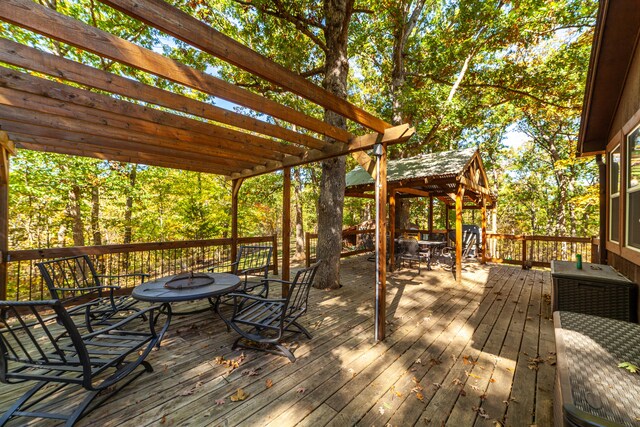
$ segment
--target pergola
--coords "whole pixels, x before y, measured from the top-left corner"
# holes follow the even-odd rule
[[[456,209],[456,280],[461,281],[462,239],[462,213],[464,209],[482,209],[482,243],[483,263],[486,250],[486,210],[495,207],[495,197],[491,194],[480,153],[476,147],[463,150],[446,151],[420,155],[414,157],[388,161],[387,174],[387,190],[389,202],[389,235],[395,236],[396,199],[401,198],[429,197],[429,217],[428,229],[431,234],[433,227],[433,198],[438,199],[444,203],[447,211],[445,228],[449,229],[448,209]],[[371,176],[361,165],[347,174],[345,196],[354,197],[374,198],[375,183]],[[391,268],[393,268],[395,243],[392,237],[389,248]]]
[[[0,66],[0,126],[4,132],[0,138],[0,252],[0,299],[6,299],[8,235],[8,155],[19,148],[196,171],[222,175],[232,181],[232,258],[236,254],[238,193],[244,179],[277,170],[284,170],[283,243],[282,278],[289,279],[289,247],[290,167],[352,153],[368,170],[372,160],[364,151],[378,144],[382,152],[379,171],[384,175],[387,145],[405,142],[415,131],[407,124],[394,127],[364,110],[328,92],[304,78],[217,31],[206,24],[161,0],[99,0],[129,16],[324,108],[339,114],[373,132],[359,136],[306,114],[98,29],[29,0],[1,0],[0,19],[43,36],[146,72],[211,96],[229,101],[273,119],[264,121],[104,71],[14,42],[0,38],[0,62],[27,70],[23,72]],[[382,330],[377,339],[384,339],[384,316],[375,320]],[[383,280],[377,283],[383,295],[385,285]],[[55,79],[37,77],[34,73],[44,74]]]

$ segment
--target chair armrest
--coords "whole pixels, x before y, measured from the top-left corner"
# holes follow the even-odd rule
[[[259,302],[285,303],[286,301],[287,300],[282,298],[278,299],[272,299],[261,297],[256,295],[252,295],[243,293],[231,293],[224,295],[228,297],[247,299],[245,300],[251,300]]]
[[[280,279],[272,279],[269,278],[261,280],[261,282],[270,282],[286,284],[293,284],[293,282]]]
[[[244,269],[238,272],[239,276],[241,274],[246,274],[256,272],[263,271],[269,266],[262,266],[258,267],[255,267]]]
[[[207,267],[207,271],[214,271],[215,269],[222,268],[227,268],[227,266],[230,270],[233,266],[240,264],[239,263],[238,261],[235,262],[223,264],[216,264],[208,268]]]
[[[146,273],[129,273],[131,274],[113,275],[97,275],[97,277],[102,278],[107,278],[111,279],[115,278],[134,277],[150,277],[150,274]]]
[[[83,340],[87,339],[116,330],[138,318],[144,318],[146,314],[155,310],[160,310],[161,305],[153,305],[155,306],[148,307],[142,310],[134,312],[134,313],[118,322],[105,328],[80,336]],[[153,316],[148,316],[151,318],[148,320],[152,323]]]
[[[87,291],[96,290],[107,289],[116,290],[121,288],[120,286],[112,285],[105,285],[101,286],[93,286],[89,287],[73,288],[53,288],[53,289],[61,291]]]

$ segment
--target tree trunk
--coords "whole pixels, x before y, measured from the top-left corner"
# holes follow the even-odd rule
[[[84,238],[84,226],[81,214],[81,201],[82,191],[78,185],[74,185],[69,192],[69,206],[68,213],[72,220],[72,231],[74,246],[84,246],[85,243]]]
[[[323,261],[319,269],[314,286],[323,289],[337,289],[340,285],[340,256],[342,245],[342,230],[346,164],[346,158],[343,156],[322,161],[322,174],[320,182],[320,189],[318,219],[318,228],[317,259]],[[347,80],[349,68],[347,52],[348,28],[351,17],[354,0],[325,0],[324,5],[325,23],[324,34],[327,47],[324,86],[329,92],[342,98],[346,98],[347,92]],[[326,109],[324,116],[326,122],[335,126],[346,129],[346,118]]]
[[[100,189],[97,184],[92,186],[91,191],[92,200],[91,219],[91,226],[93,241],[93,245],[102,245],[101,231],[99,226],[100,212]]]
[[[134,191],[136,183],[137,171],[137,165],[134,164],[129,174],[129,190],[127,194],[124,217],[125,224],[124,229],[124,235],[123,242],[127,244],[132,242],[132,217],[133,203]]]
[[[300,170],[300,167],[293,168],[294,207],[295,237],[295,251],[294,260],[303,260],[305,256],[304,227],[301,195],[302,189],[302,182]]]

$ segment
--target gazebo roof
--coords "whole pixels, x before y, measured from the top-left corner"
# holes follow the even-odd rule
[[[462,150],[457,150],[438,152],[420,155],[414,157],[394,160],[389,160],[387,168],[387,181],[391,183],[410,179],[454,177],[462,173],[469,162],[477,151],[476,147]],[[373,179],[360,165],[346,174],[346,186],[350,187],[371,184],[375,183]]]
[[[488,206],[493,206],[496,199],[489,191],[488,182],[478,148],[473,147],[467,149],[446,151],[420,155],[409,158],[388,161],[387,170],[388,190],[394,192],[397,197],[422,197],[429,196],[437,198],[449,205],[455,202],[455,193],[461,184],[465,189],[464,201],[468,204],[464,208],[470,208],[480,205],[484,197]],[[373,198],[374,179],[363,167],[359,166],[346,174],[346,196]]]

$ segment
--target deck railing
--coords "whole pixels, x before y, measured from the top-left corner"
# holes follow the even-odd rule
[[[375,229],[367,229],[363,230],[343,230],[342,235],[342,251],[340,257],[342,258],[368,252],[373,251],[375,246]],[[316,260],[316,254],[318,234],[306,232],[305,235],[305,255],[306,265],[309,266]]]
[[[522,265],[524,267],[536,266],[541,267],[549,267],[551,260],[559,260],[572,261],[576,259],[576,254],[581,254],[584,262],[597,262],[598,256],[598,239],[590,237],[547,236],[533,235],[516,235],[487,233],[487,253],[485,259],[490,262]]]
[[[98,274],[113,275],[141,272],[150,274],[150,279],[187,271],[202,271],[215,264],[229,262],[231,255],[231,247],[233,242],[231,238],[125,244],[8,251],[7,300],[38,300],[50,297],[35,263],[57,258],[85,254],[89,255],[98,270]],[[247,237],[237,239],[238,245],[270,245],[277,249],[277,237],[273,236]],[[131,287],[139,284],[130,278],[110,283],[124,287]],[[277,274],[277,250],[274,250],[271,268]]]
[[[576,260],[576,254],[581,254],[584,262],[598,262],[598,239],[591,237],[547,236],[535,235],[518,235],[487,233],[487,246],[486,261],[491,262],[521,265],[525,267],[549,267],[551,260]],[[359,254],[374,250],[375,228],[365,230],[343,230],[343,246],[341,254],[341,258]],[[308,265],[316,259],[317,234],[311,233],[306,233],[306,261]],[[428,233],[428,230],[418,229],[397,229],[396,237],[406,234],[420,236]],[[447,240],[447,230],[432,230],[431,234],[441,234]]]

